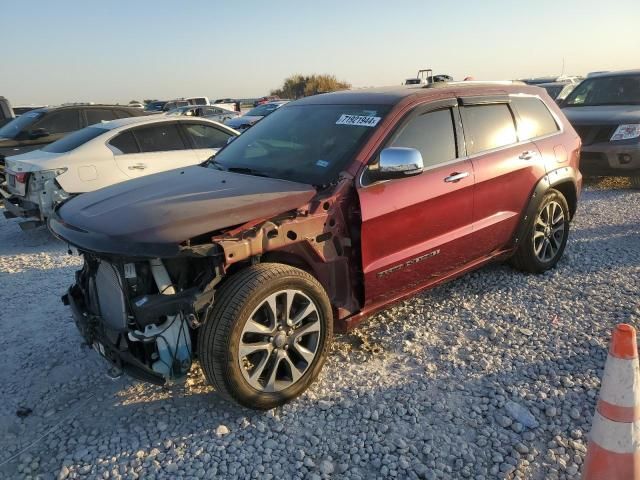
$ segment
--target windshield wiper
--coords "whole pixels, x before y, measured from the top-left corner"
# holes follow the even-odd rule
[[[264,177],[271,178],[270,175],[267,174],[263,172],[246,167],[227,167],[227,171],[235,173],[245,174]]]
[[[203,163],[204,166],[212,166],[212,167],[222,171],[226,171],[228,169],[225,167],[219,162],[215,159],[215,156],[212,156]]]

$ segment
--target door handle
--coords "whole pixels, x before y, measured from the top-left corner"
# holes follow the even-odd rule
[[[524,160],[531,160],[535,155],[536,157],[536,152],[534,151],[525,151],[521,153],[518,158]]]
[[[450,175],[444,178],[444,182],[450,183],[454,183],[459,181],[464,178],[465,178],[470,175],[469,174],[468,172],[455,172]]]
[[[138,163],[139,164],[135,164],[128,167],[129,170],[143,170],[147,168],[147,166],[146,164]]]

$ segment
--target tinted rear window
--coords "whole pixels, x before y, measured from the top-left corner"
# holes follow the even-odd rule
[[[53,153],[65,153],[75,149],[93,139],[106,132],[106,129],[97,127],[88,127],[72,133],[55,142],[52,143],[42,148],[42,151]]]
[[[463,121],[464,131],[468,154],[472,154],[508,145],[517,142],[516,130],[511,112],[507,104],[493,104],[491,105],[468,106],[461,109],[461,113]]]
[[[127,154],[139,153],[138,145],[131,131],[125,131],[112,139],[109,144],[120,151],[115,153]]]
[[[554,133],[558,131],[558,126],[551,113],[543,101],[535,97],[511,97],[511,103],[515,108],[518,113],[518,136],[520,140],[524,140]]]

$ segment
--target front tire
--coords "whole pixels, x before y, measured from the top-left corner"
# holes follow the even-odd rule
[[[233,275],[217,292],[212,313],[199,332],[199,356],[206,378],[220,394],[249,408],[265,410],[284,404],[301,394],[317,377],[329,351],[333,330],[332,310],[327,295],[318,281],[305,271],[283,264],[265,263],[249,267]]]
[[[544,196],[535,214],[527,227],[522,241],[511,259],[511,264],[519,270],[532,273],[542,273],[554,267],[562,256],[568,239],[570,214],[566,199],[560,192],[551,188]]]

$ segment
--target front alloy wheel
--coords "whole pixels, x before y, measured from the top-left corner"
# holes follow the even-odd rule
[[[198,344],[200,361],[206,377],[220,394],[250,408],[269,409],[283,404],[301,394],[317,377],[329,351],[333,324],[332,309],[325,291],[318,281],[308,273],[295,267],[274,263],[264,263],[248,267],[232,275],[216,294],[212,313],[200,330]]]
[[[318,309],[313,300],[300,290],[287,289],[274,292],[265,299],[249,316],[240,335],[238,360],[245,380],[258,391],[273,392],[284,390],[300,380],[312,364],[317,355],[322,326],[319,318]]]

